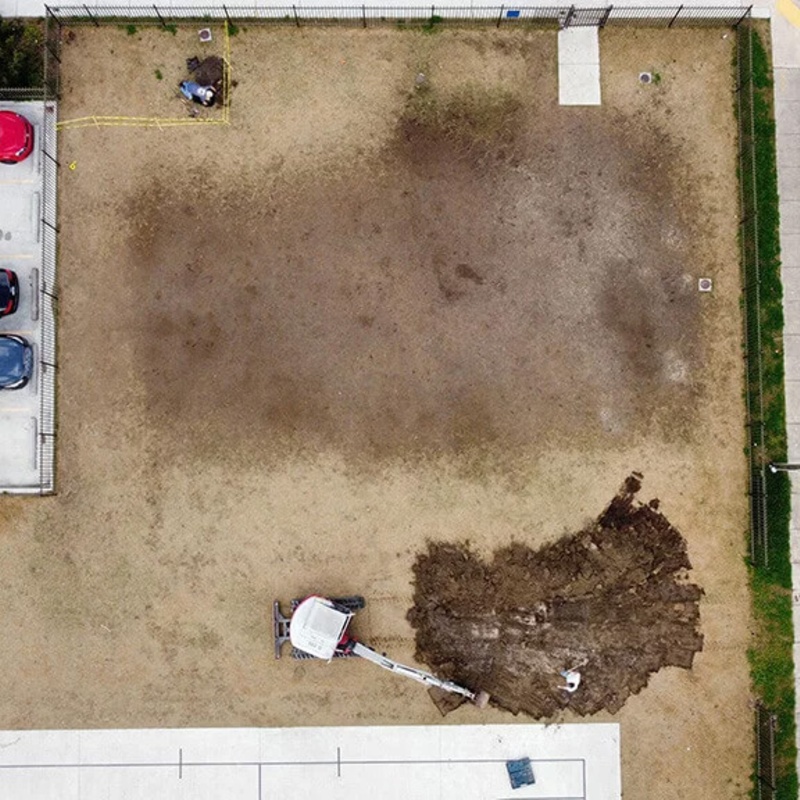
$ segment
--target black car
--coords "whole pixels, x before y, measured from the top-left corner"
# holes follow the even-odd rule
[[[19,285],[17,276],[13,271],[6,269],[0,269],[0,317],[16,312],[19,299]]]
[[[0,389],[20,389],[28,383],[33,371],[33,349],[29,342],[23,337],[11,334],[1,334],[0,339]]]

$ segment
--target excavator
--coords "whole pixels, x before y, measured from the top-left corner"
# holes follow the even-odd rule
[[[364,607],[364,598],[357,596],[331,599],[316,595],[311,595],[303,599],[292,601],[292,613],[290,617],[283,616],[278,600],[274,602],[273,613],[276,658],[280,658],[282,644],[289,640],[293,648],[292,657],[297,658],[316,658],[329,661],[335,658],[350,657],[359,657],[393,673],[412,679],[429,687],[461,696],[481,709],[488,705],[489,695],[483,691],[474,692],[452,681],[441,679],[430,673],[398,662],[360,642],[348,634],[347,629],[356,611]]]

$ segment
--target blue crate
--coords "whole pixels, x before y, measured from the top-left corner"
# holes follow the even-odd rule
[[[511,784],[512,789],[516,789],[525,786],[534,784],[535,782],[530,758],[524,758],[505,762]]]

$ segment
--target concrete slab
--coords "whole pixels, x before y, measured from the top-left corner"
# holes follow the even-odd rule
[[[800,381],[800,336],[790,334],[785,337],[784,347],[785,353],[785,366],[787,379],[787,383],[793,381]],[[800,421],[800,409],[798,409],[797,416],[797,420]],[[789,420],[794,417],[788,416]]]
[[[784,299],[784,335],[800,335],[800,299]]]
[[[800,234],[800,201],[792,200],[781,198],[780,207],[781,229],[784,233],[793,234]]]
[[[794,165],[779,161],[778,184],[779,195],[781,199],[798,201],[800,198],[800,164]]]
[[[39,285],[42,254],[41,218],[42,172],[40,144],[45,112],[43,102],[29,103],[0,103],[0,108],[15,110],[28,118],[34,126],[36,146],[32,155],[22,163],[15,165],[0,165],[0,266],[16,271],[20,286],[20,299],[16,313],[0,319],[0,333],[22,335],[33,345],[36,364],[32,378],[23,389],[0,392],[0,491],[38,492],[40,486],[39,457],[40,371],[41,319],[39,303]]]
[[[563,105],[575,106],[600,105],[601,101],[600,81],[599,38],[598,28],[593,27],[572,27],[560,30],[558,36],[559,103]]]
[[[558,43],[558,56],[559,62],[567,65],[588,64],[600,64],[600,55],[598,29],[594,27],[570,27],[559,32]]]
[[[787,434],[789,438],[787,449],[788,462],[792,463],[800,463],[800,421],[795,422],[787,422]],[[800,403],[800,385],[799,383],[794,393],[795,405]],[[787,407],[789,403],[788,390],[787,392]],[[800,518],[797,523],[800,525]]]
[[[783,293],[785,302],[800,301],[800,267],[789,267],[783,270]]]
[[[800,101],[788,100],[785,97],[781,104],[783,106],[786,116],[786,120],[781,130],[781,136],[794,136],[800,133]],[[795,77],[789,84],[793,94],[797,91],[800,84],[800,80]],[[783,70],[783,75],[787,74],[787,70]],[[797,71],[791,70],[793,75]],[[778,105],[776,102],[776,112]]]
[[[779,169],[785,166],[790,167],[796,167],[800,166],[800,136],[796,135],[791,136],[785,135],[777,136],[777,156]]]
[[[618,724],[582,724],[578,725],[504,725],[257,729],[114,730],[102,731],[0,731],[0,795],[5,800],[100,800],[119,796],[131,800],[211,800],[245,797],[291,800],[478,800],[510,797],[512,793],[505,760],[530,757],[536,784],[512,790],[514,798],[548,798],[552,800],[619,800],[621,795]]]

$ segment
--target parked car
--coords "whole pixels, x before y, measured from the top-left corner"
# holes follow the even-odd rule
[[[7,110],[0,110],[0,162],[6,164],[12,164],[20,162],[27,158],[32,151],[34,143],[34,130],[32,124],[23,116],[15,112]]]
[[[28,383],[33,371],[33,350],[31,344],[23,337],[11,334],[0,334],[0,389],[20,389]]]
[[[17,276],[13,271],[0,268],[0,317],[12,314],[17,310],[19,299],[19,284]]]

